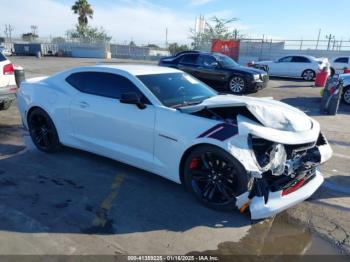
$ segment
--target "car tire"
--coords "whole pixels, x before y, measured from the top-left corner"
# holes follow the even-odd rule
[[[229,91],[233,93],[234,94],[243,94],[246,90],[246,82],[244,78],[240,76],[234,76],[229,80],[228,87]]]
[[[247,191],[248,185],[248,178],[246,170],[239,161],[235,159],[232,155],[222,149],[215,146],[208,145],[204,145],[195,148],[189,155],[185,162],[184,171],[184,180],[186,188],[202,203],[206,206],[213,209],[225,211],[236,209],[236,197]]]
[[[304,70],[301,76],[302,76],[302,78],[306,81],[311,81],[315,78],[316,74],[314,70],[308,69],[306,70]]]
[[[350,105],[350,86],[347,86],[346,88],[345,86],[342,94],[342,98],[343,102],[349,105]]]
[[[0,105],[0,112],[1,110],[5,110],[9,109],[12,103],[12,101],[6,101],[1,104]]]
[[[47,113],[43,110],[39,108],[35,108],[30,113],[28,117],[28,126],[29,132],[33,142],[38,149],[45,152],[51,153],[59,151],[61,148],[61,146],[56,128],[53,122]]]

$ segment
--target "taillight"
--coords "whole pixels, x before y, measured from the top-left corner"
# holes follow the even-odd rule
[[[3,74],[6,75],[13,75],[14,73],[14,69],[13,64],[9,63],[11,64],[8,64],[4,65],[3,70]]]

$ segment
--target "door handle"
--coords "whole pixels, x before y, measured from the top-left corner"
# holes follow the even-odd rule
[[[82,108],[86,108],[90,106],[89,105],[87,102],[83,101],[82,101],[78,103],[80,104],[78,105]]]

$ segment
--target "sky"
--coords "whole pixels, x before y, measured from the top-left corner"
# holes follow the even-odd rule
[[[88,0],[94,10],[94,18],[88,23],[94,26],[103,27],[112,37],[112,42],[121,43],[127,43],[132,40],[138,44],[154,43],[160,45],[165,44],[165,31],[168,27],[168,42],[189,43],[189,29],[194,26],[196,16],[203,15],[208,19],[215,15],[221,18],[230,18],[234,17],[239,19],[231,26],[240,29],[243,34],[251,38],[262,38],[263,34],[266,38],[283,39],[316,39],[320,28],[321,30],[321,39],[331,32],[337,39],[350,40],[349,20],[350,0],[230,0],[123,0]],[[2,35],[6,24],[11,24],[14,28],[13,35],[17,36],[30,31],[30,25],[37,25],[39,36],[44,37],[50,37],[63,36],[67,30],[72,29],[77,22],[77,17],[70,9],[75,0],[37,0],[33,1],[23,0],[0,0],[1,11],[0,20],[0,36]]]

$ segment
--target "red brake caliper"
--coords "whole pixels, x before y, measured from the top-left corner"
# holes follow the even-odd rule
[[[190,169],[194,169],[198,167],[199,161],[199,160],[195,158],[191,160],[193,161],[190,162],[190,166],[189,167]]]

